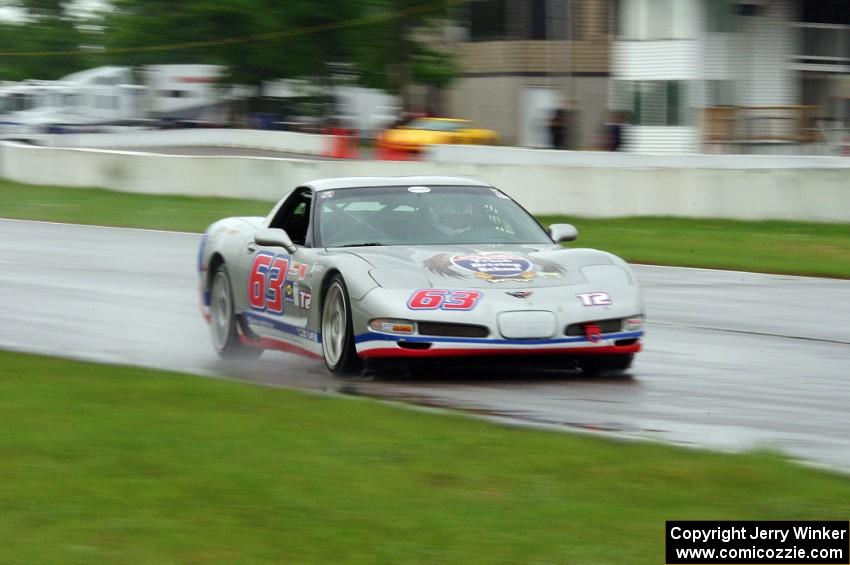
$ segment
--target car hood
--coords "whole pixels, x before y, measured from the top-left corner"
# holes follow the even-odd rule
[[[610,254],[591,249],[568,249],[557,246],[511,245],[454,245],[450,246],[394,246],[351,249],[346,250],[373,265],[372,275],[381,286],[404,286],[406,281],[415,286],[417,280],[432,287],[471,288],[534,288],[587,283],[590,275],[587,268],[595,266],[616,270],[625,275],[632,282],[630,273],[616,264],[616,259]]]

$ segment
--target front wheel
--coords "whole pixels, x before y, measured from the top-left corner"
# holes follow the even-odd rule
[[[331,373],[340,376],[349,375],[361,369],[363,361],[357,356],[354,343],[350,302],[345,284],[341,276],[337,274],[332,277],[324,295],[321,324],[323,356],[327,367]]]
[[[634,353],[630,354],[608,355],[596,355],[579,358],[577,364],[584,374],[593,375],[622,373],[630,368],[634,359]]]
[[[262,353],[263,349],[250,347],[241,343],[237,328],[232,289],[227,269],[223,263],[217,269],[214,276],[210,295],[210,325],[212,342],[217,354],[224,359],[257,359]]]

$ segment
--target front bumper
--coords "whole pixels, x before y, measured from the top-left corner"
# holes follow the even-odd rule
[[[536,288],[531,296],[519,299],[509,295],[502,289],[480,289],[481,299],[469,311],[427,310],[404,308],[411,294],[410,290],[374,289],[360,301],[352,301],[355,350],[363,358],[402,358],[496,356],[546,356],[625,355],[639,352],[644,332],[642,326],[628,326],[625,319],[643,315],[643,305],[639,290],[634,286],[617,289],[612,304],[601,307],[584,307],[575,295],[586,289],[581,285],[565,287]],[[383,331],[369,325],[373,319],[389,319],[410,320],[416,324],[415,332],[406,334]],[[433,327],[452,328],[462,326],[467,332],[433,331]],[[506,327],[505,320],[513,321],[513,327]],[[426,323],[430,326],[429,331],[423,329]],[[469,329],[481,329],[479,334]]]

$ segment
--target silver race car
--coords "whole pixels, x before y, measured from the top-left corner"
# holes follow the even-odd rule
[[[644,305],[636,279],[626,262],[611,254],[591,249],[563,248],[559,242],[575,240],[578,231],[570,224],[555,224],[544,230],[530,214],[500,190],[479,181],[445,177],[365,177],[317,180],[298,187],[282,199],[266,217],[232,217],[213,223],[204,234],[198,261],[203,314],[210,324],[213,346],[221,357],[256,357],[265,349],[279,349],[323,359],[331,373],[344,374],[359,371],[365,361],[486,356],[536,356],[570,369],[577,366],[587,372],[627,370],[641,345]]]

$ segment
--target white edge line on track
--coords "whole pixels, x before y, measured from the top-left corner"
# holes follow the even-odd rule
[[[183,158],[220,159],[256,159],[304,162],[335,161],[340,159],[325,157],[319,154],[304,154],[305,158],[240,155],[192,155],[168,153],[159,153],[141,150],[115,149],[92,147],[77,147],[45,146],[26,144],[18,144],[33,148],[44,149],[59,149],[63,150],[97,152],[124,155],[136,155],[159,156]],[[255,147],[238,147],[225,145],[223,146],[200,146],[207,147],[233,149],[240,149],[274,151],[278,150]],[[16,144],[17,142],[0,139],[0,142]],[[176,146],[180,147],[199,147],[197,146]],[[286,153],[284,150],[279,152]]]
[[[819,277],[804,275],[796,275],[777,273],[768,273],[737,270],[702,268],[698,267],[676,266],[634,263],[628,264],[644,268],[673,269],[703,271],[716,273],[741,274],[769,277],[777,277],[807,279],[830,281],[841,281],[846,279],[839,278]],[[168,230],[114,226],[106,226],[65,222],[60,222],[6,218],[0,217],[0,222],[34,223],[52,225],[69,226],[93,229],[99,229],[120,230],[183,235],[197,237],[203,233]]]
[[[64,226],[69,226],[92,229],[101,229],[116,230],[135,231],[156,233],[186,235],[196,237],[204,234],[201,233],[172,230],[163,230],[144,228],[140,228],[116,226],[106,226],[86,224],[82,224],[67,222],[58,222],[38,220],[31,220],[7,218],[0,217],[0,221],[4,222],[31,223]]]

